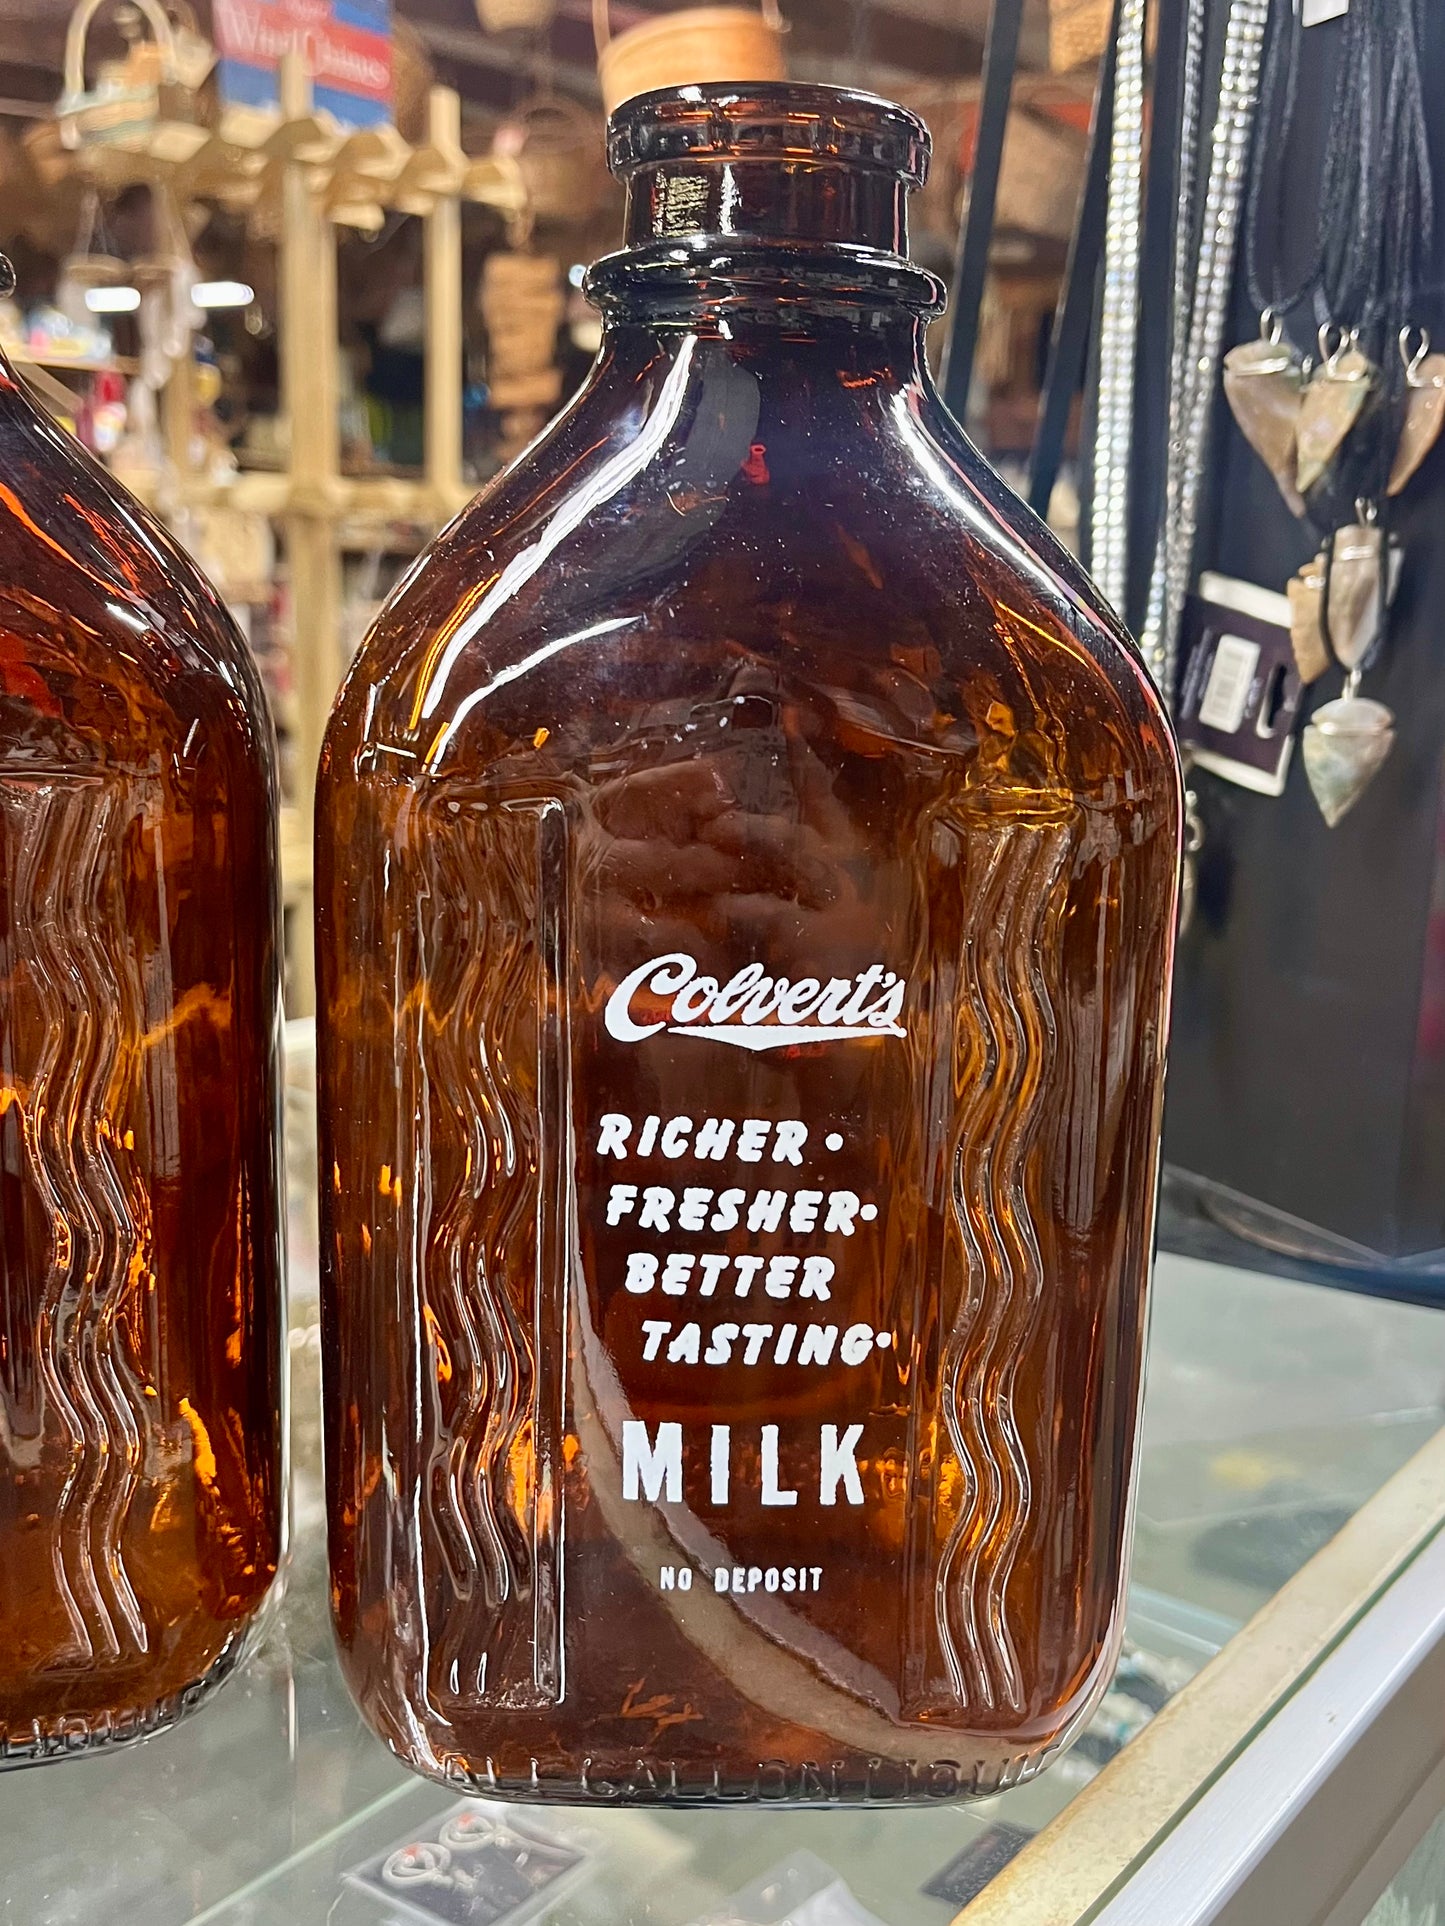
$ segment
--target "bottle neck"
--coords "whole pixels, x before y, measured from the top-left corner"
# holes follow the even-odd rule
[[[856,303],[835,313],[800,304],[794,309],[759,300],[730,302],[712,288],[681,291],[675,299],[659,303],[654,289],[636,303],[614,302],[604,310],[603,343],[593,379],[609,386],[662,377],[684,360],[689,364],[682,378],[695,379],[722,360],[747,367],[757,387],[794,391],[801,405],[817,407],[831,391],[843,407],[876,398],[881,391],[930,387],[925,346],[926,319],[898,303]]]
[[[894,173],[836,163],[717,156],[639,166],[628,177],[625,235],[628,248],[647,248],[659,243],[706,241],[719,248],[782,243],[809,250],[831,245],[870,249],[901,257],[907,254],[906,187]]]
[[[636,165],[627,175],[626,246],[592,267],[585,286],[609,324],[621,321],[731,333],[744,326],[799,336],[844,330],[911,343],[921,321],[942,308],[942,284],[906,259],[906,185],[893,172],[833,162],[709,155]]]

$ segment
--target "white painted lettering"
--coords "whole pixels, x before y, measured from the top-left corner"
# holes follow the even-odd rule
[[[611,1185],[606,1213],[606,1221],[609,1226],[616,1226],[623,1217],[630,1214],[634,1208],[637,1196],[637,1186],[621,1183]]]
[[[800,1261],[797,1256],[774,1256],[768,1263],[764,1284],[765,1293],[769,1296],[780,1299],[789,1299],[798,1272]]]
[[[860,1365],[873,1350],[875,1339],[872,1326],[859,1322],[848,1327],[843,1336],[839,1349],[840,1362],[852,1366]]]
[[[827,1287],[835,1273],[835,1264],[831,1258],[811,1254],[804,1259],[802,1280],[798,1295],[803,1298],[815,1298],[825,1301],[829,1300],[831,1295]]]
[[[714,1506],[723,1507],[729,1503],[730,1477],[731,1427],[724,1424],[713,1424],[710,1435],[710,1499]]]
[[[696,1364],[699,1358],[701,1334],[699,1323],[689,1322],[683,1325],[669,1343],[667,1357],[668,1363],[681,1363]]]
[[[854,1452],[862,1438],[863,1426],[859,1423],[849,1426],[840,1439],[837,1427],[828,1423],[820,1426],[820,1470],[819,1503],[825,1506],[837,1505],[839,1484],[842,1484],[847,1503],[860,1506],[864,1503],[864,1495]],[[815,1569],[815,1577],[820,1579],[822,1571]]]
[[[665,1232],[669,1230],[675,1197],[671,1189],[663,1187],[647,1187],[643,1192],[642,1206],[638,1220],[638,1228],[642,1230],[650,1229]]]
[[[631,1252],[628,1257],[624,1287],[631,1294],[644,1295],[652,1289],[656,1280],[658,1260],[654,1254],[643,1252]]]
[[[779,1451],[779,1427],[775,1423],[761,1428],[761,1501],[764,1506],[784,1507],[797,1505],[798,1491],[781,1486],[780,1480]]]
[[[788,1204],[788,1194],[784,1191],[764,1191],[755,1192],[747,1217],[747,1228],[749,1233],[774,1232],[778,1229]]]
[[[805,1329],[798,1355],[798,1363],[802,1365],[813,1364],[826,1365],[830,1362],[838,1335],[838,1328],[834,1326],[810,1325]]]
[[[707,1212],[714,1194],[711,1188],[688,1187],[684,1189],[678,1213],[679,1228],[692,1232],[703,1231],[707,1225]]]
[[[704,1254],[699,1257],[698,1266],[701,1279],[699,1290],[700,1296],[709,1297],[714,1295],[720,1275],[728,1266],[730,1260],[725,1254]]]
[[[699,1160],[722,1161],[726,1155],[731,1143],[735,1128],[734,1120],[710,1118],[697,1131],[694,1142],[694,1152]]]
[[[733,1260],[736,1274],[735,1295],[739,1297],[746,1297],[756,1276],[763,1268],[766,1260],[758,1256],[743,1254]]]
[[[738,1324],[725,1322],[714,1326],[704,1360],[709,1364],[724,1365],[731,1361],[732,1345],[741,1332]]]
[[[674,1252],[667,1255],[660,1281],[662,1293],[677,1296],[685,1295],[695,1264],[695,1254],[688,1252]]]
[[[626,1419],[623,1423],[623,1499],[635,1503],[641,1495],[651,1502],[680,1503],[682,1498],[682,1427],[680,1423],[663,1423],[658,1426],[655,1442],[649,1438],[647,1426],[640,1421]]]
[[[739,1222],[739,1207],[746,1201],[746,1193],[739,1189],[725,1189],[719,1195],[716,1209],[708,1227],[715,1232],[724,1232],[735,1228]]]
[[[824,1200],[822,1191],[800,1190],[794,1194],[789,1213],[789,1228],[792,1232],[802,1234],[810,1232],[816,1227],[819,1208]]]

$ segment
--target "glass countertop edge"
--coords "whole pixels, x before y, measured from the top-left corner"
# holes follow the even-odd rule
[[[953,1919],[952,1926],[1087,1926],[1145,1860],[1161,1848],[1182,1818],[1445,1527],[1445,1432],[1443,1427],[1253,1616],[1229,1644]]]

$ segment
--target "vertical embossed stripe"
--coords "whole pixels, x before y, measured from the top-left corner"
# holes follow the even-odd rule
[[[136,1217],[112,1154],[112,1124],[130,1067],[123,1061],[119,1039],[144,1035],[145,1018],[115,862],[127,802],[116,787],[101,780],[35,779],[7,783],[0,792],[11,856],[10,922],[17,966],[32,982],[42,1021],[35,1063],[6,1067],[17,1084],[27,1082],[22,1124],[28,1169],[53,1229],[35,1336],[44,1395],[64,1434],[69,1463],[51,1524],[53,1577],[70,1622],[77,1657],[110,1661],[148,1649],[148,1633],[124,1560],[124,1533],[139,1482],[146,1406],[117,1334],[142,1252]]]
[[[1065,863],[1073,837],[1068,826],[952,824],[963,848],[967,902],[953,1058],[959,1124],[952,1154],[951,1200],[967,1259],[967,1287],[943,1354],[943,1414],[963,1477],[964,1496],[939,1562],[935,1600],[937,1630],[952,1689],[963,1702],[1023,1711],[1022,1671],[1009,1626],[1007,1591],[1027,1525],[1032,1491],[1031,1457],[1015,1421],[1014,1384],[1022,1357],[1034,1333],[1045,1281],[1025,1184],[1026,1164],[1039,1122],[1039,1097],[1056,1051],[1054,1008]]]
[[[434,1376],[427,1397],[430,1431],[422,1504],[459,1598],[478,1597],[500,1617],[504,1606],[531,1612],[530,1681],[501,1675],[484,1651],[469,1688],[484,1696],[554,1704],[563,1691],[562,1466],[567,1344],[566,1293],[571,1239],[571,1153],[553,1134],[567,1131],[570,1106],[565,972],[567,967],[565,824],[561,803],[547,799],[508,807],[465,802],[459,814],[437,808],[426,854],[435,901],[418,905],[424,996],[397,1044],[414,1059],[397,1070],[418,1085],[419,1161],[430,1166],[433,1129],[462,1133],[462,1175],[445,1197],[413,1201],[426,1219],[413,1246],[425,1271],[419,1282],[431,1347],[443,1347],[451,1387],[445,1416]],[[529,1002],[539,1028],[535,1094],[520,1091],[506,1033]],[[530,1243],[534,1256],[531,1317],[522,1315],[517,1294],[524,1277],[515,1255]],[[438,934],[437,916],[460,918]]]

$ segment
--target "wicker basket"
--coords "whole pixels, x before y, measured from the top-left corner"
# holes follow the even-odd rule
[[[512,32],[536,33],[551,24],[555,10],[554,0],[475,0],[476,13],[483,30],[489,34]]]
[[[1099,59],[1107,46],[1112,16],[1112,0],[1049,0],[1049,56],[1051,69],[1057,73],[1067,72]]]
[[[21,136],[21,143],[29,166],[38,181],[46,188],[55,187],[72,172],[71,155],[64,142],[58,120],[42,119],[32,123]]]
[[[162,160],[187,160],[204,138],[196,124],[197,88],[204,77],[209,46],[196,31],[188,6],[177,8],[177,24],[158,0],[134,0],[151,39],[134,41],[122,61],[102,64],[97,86],[88,92],[84,80],[89,27],[106,0],[80,0],[68,24],[64,62],[65,91],[56,109],[63,143],[69,149],[87,145],[110,145],[147,153]],[[177,32],[182,36],[178,54]]]
[[[426,138],[428,93],[435,82],[435,72],[420,34],[410,22],[394,14],[392,20],[392,77],[393,119],[398,132],[413,146],[421,145]]]
[[[199,27],[195,13],[188,0],[164,0],[165,11],[171,26],[172,58],[177,80],[181,86],[193,93],[199,91],[213,70],[217,58],[215,48]]]
[[[579,104],[554,94],[541,94],[523,106],[495,132],[493,153],[517,163],[532,214],[537,220],[576,223],[590,218],[599,206],[607,181],[602,130],[595,117]]]
[[[511,383],[534,381],[553,367],[558,330],[565,310],[560,263],[551,257],[498,251],[489,256],[483,270],[479,302],[488,337],[487,360],[489,382],[493,389]]]
[[[608,14],[608,0],[593,0],[593,21],[604,110],[610,115],[621,102],[653,89],[719,81],[785,80],[783,38],[786,28],[775,0],[763,0],[762,10],[732,5],[694,7],[665,13],[638,23],[613,39]]]
[[[548,256],[498,250],[488,256],[483,269],[479,302],[485,316],[506,308],[546,305],[561,301],[559,262]]]
[[[1024,111],[1013,111],[1008,117],[995,212],[995,228],[1001,230],[1011,229],[1064,242],[1072,234],[1080,188],[1086,168],[1087,136],[1077,128]]]
[[[523,409],[542,409],[550,411],[560,399],[562,378],[560,369],[552,368],[524,374],[498,376],[492,380],[489,390],[489,404],[500,413]]]

